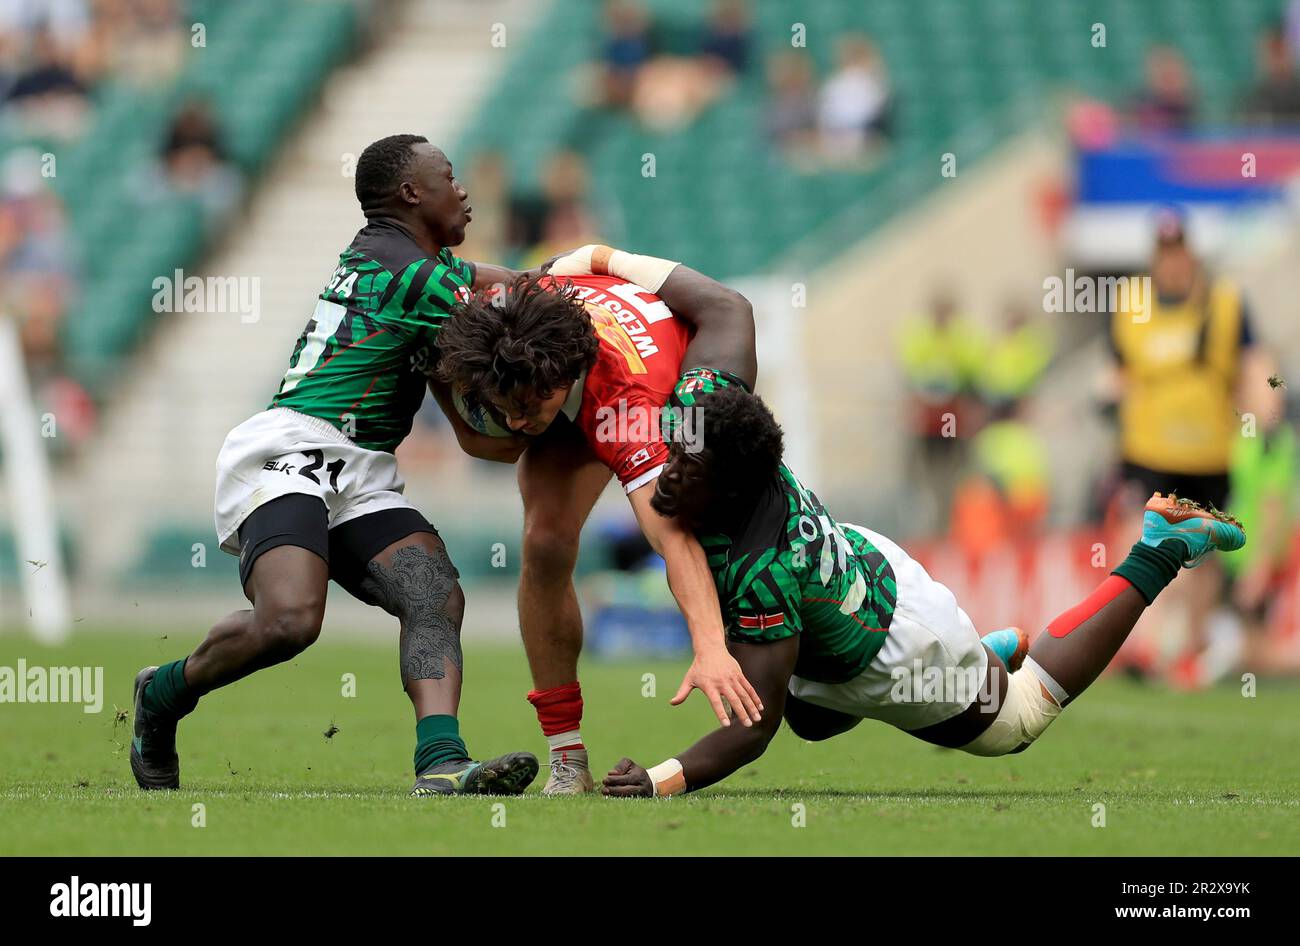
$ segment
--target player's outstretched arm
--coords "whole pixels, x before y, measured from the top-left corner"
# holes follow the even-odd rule
[[[452,401],[450,385],[430,378],[428,387],[452,426],[461,449],[469,455],[477,458],[514,464],[527,447],[527,441],[521,436],[503,437],[492,437],[474,430],[457,412]]]
[[[602,793],[613,796],[637,796],[668,795],[697,790],[720,781],[761,756],[780,726],[787,688],[798,654],[798,636],[767,643],[729,643],[729,649],[749,680],[753,682],[767,710],[762,720],[752,728],[722,727],[704,737],[678,756],[648,770],[626,757],[603,780]]]
[[[731,726],[723,700],[727,701],[746,728],[762,720],[763,704],[734,658],[728,653],[717,592],[704,552],[695,536],[673,519],[661,516],[650,507],[653,481],[628,494],[638,521],[648,542],[665,561],[669,586],[687,623],[696,656],[671,704],[680,705],[696,687],[705,695],[722,725]]]
[[[680,263],[672,271],[656,293],[673,313],[694,327],[695,333],[684,356],[682,370],[704,367],[728,372],[739,377],[753,390],[757,374],[754,319],[752,305],[742,294]]]

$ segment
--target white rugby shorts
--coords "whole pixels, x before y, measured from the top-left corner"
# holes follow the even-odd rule
[[[239,526],[260,506],[288,494],[298,493],[319,497],[327,507],[329,528],[374,512],[415,507],[403,496],[405,486],[393,454],[361,448],[329,422],[284,408],[274,408],[255,415],[229,432],[216,462],[215,526],[223,551],[239,555]]]

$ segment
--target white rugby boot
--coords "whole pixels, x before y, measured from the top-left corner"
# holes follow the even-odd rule
[[[574,795],[593,792],[595,788],[594,780],[589,768],[587,749],[553,750],[550,760],[550,776],[542,791],[543,795]]]

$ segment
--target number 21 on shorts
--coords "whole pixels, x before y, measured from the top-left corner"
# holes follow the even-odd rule
[[[317,473],[323,466],[328,475],[330,488],[337,494],[339,490],[338,478],[345,465],[345,459],[339,458],[326,465],[323,451],[315,449],[302,452],[311,462],[300,468],[299,473],[319,485],[321,481]]]

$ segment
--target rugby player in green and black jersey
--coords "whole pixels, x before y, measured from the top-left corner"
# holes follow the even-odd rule
[[[518,278],[512,270],[466,262],[452,255],[472,217],[467,196],[446,156],[421,136],[395,135],[371,143],[357,161],[354,188],[367,222],[343,253],[293,351],[282,384],[267,408],[231,431],[217,459],[215,518],[222,549],[239,555],[241,584],[253,608],[232,613],[216,624],[190,656],[137,674],[131,768],[144,789],[178,788],[177,724],[206,693],[297,655],[320,634],[329,580],[400,620],[400,679],[416,711],[415,794],[520,793],[538,773],[537,759],[519,751],[481,762],[472,760],[459,731],[458,713],[463,665],[459,633],[465,603],[456,571],[436,531],[406,499],[393,451],[407,435],[430,382],[438,334],[453,305],[472,290]],[[462,446],[478,456],[515,445],[476,434],[452,411],[448,412]],[[446,392],[434,390],[446,408]]]
[[[928,742],[988,757],[1024,750],[1102,672],[1152,600],[1178,573],[1216,549],[1231,550],[1245,545],[1245,533],[1231,517],[1158,493],[1147,503],[1142,537],[1116,571],[1086,600],[1060,616],[1029,647],[1026,634],[1013,628],[980,637],[950,592],[888,538],[861,527],[839,523],[782,462],[782,431],[760,398],[734,386],[701,395],[696,402],[701,432],[692,448],[675,441],[651,502],[654,510],[694,529],[708,557],[721,605],[730,649],[767,709],[753,727],[720,727],[674,758],[648,769],[624,757],[605,778],[602,791],[613,796],[666,796],[710,786],[761,756],[784,717],[795,735],[817,741],[845,732],[867,717],[888,722]]]

